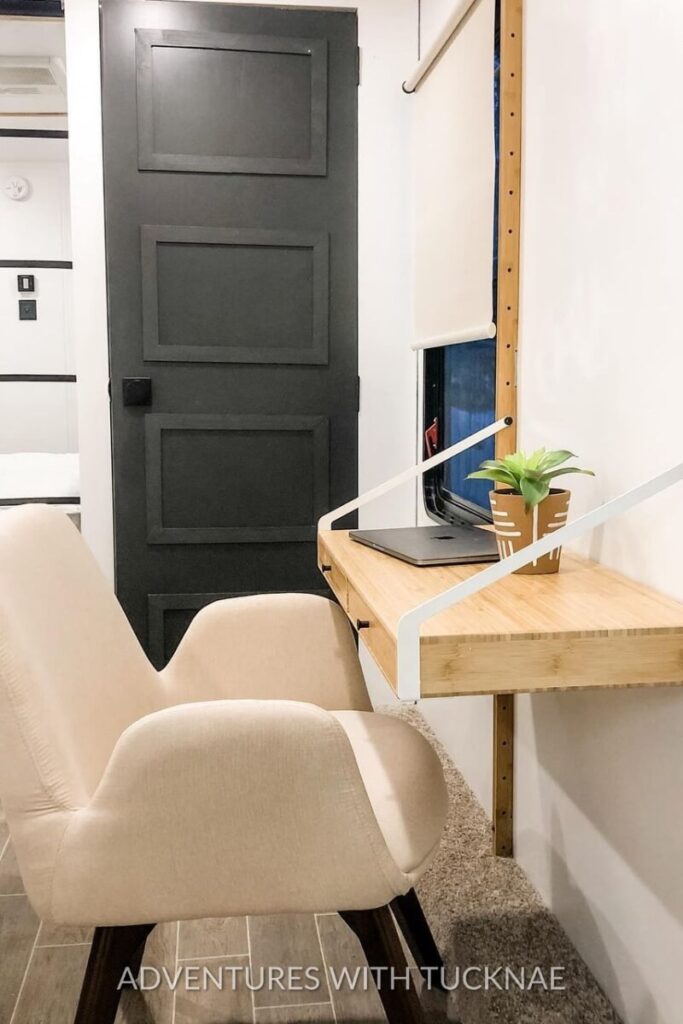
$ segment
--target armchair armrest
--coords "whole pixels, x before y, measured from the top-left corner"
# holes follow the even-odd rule
[[[217,601],[205,607],[196,615],[169,664],[161,675],[170,703],[228,698],[285,699],[309,702],[330,710],[372,710],[350,626],[340,607],[325,598],[306,594],[289,593],[262,595]]]
[[[371,807],[349,740],[333,715],[312,705],[286,701],[229,701],[182,704],[144,717],[123,732],[89,806],[75,813],[64,835],[53,883],[53,917],[64,923],[124,924],[175,919],[379,906],[407,888],[406,878],[392,860]]]

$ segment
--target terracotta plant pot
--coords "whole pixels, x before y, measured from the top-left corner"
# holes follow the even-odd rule
[[[552,489],[548,497],[536,506],[527,510],[522,496],[509,490],[492,490],[489,496],[500,557],[507,557],[566,524],[570,497],[570,491],[561,489]],[[557,549],[517,570],[518,574],[545,574],[558,572],[560,566],[561,548]]]

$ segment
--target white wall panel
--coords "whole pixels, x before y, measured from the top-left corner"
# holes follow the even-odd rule
[[[680,291],[683,226],[683,95],[679,84],[683,47],[683,7],[678,0],[623,0],[616,13],[612,0],[526,0],[523,225],[523,268],[519,378],[521,442],[526,446],[570,447],[597,473],[596,481],[579,477],[572,483],[574,515],[682,460],[680,390],[683,356]],[[675,1024],[680,1018],[680,952],[683,947],[683,826],[678,810],[683,789],[683,690],[546,695],[518,700],[517,848],[520,861],[559,918],[628,1024]],[[683,535],[680,528],[683,487],[679,486],[593,534],[587,549],[601,561],[683,600]]]
[[[39,268],[28,270],[0,267],[0,374],[75,373],[75,365],[71,324],[72,290],[71,270]],[[18,319],[18,302],[20,298],[36,298],[38,317],[35,321]],[[34,293],[22,295],[17,290],[17,276],[21,273],[34,274],[37,288]]]
[[[32,159],[33,154],[22,157],[17,155],[14,139],[0,138],[0,184],[15,174],[29,181],[30,191],[27,199],[12,202],[4,193],[0,194],[0,259],[49,260],[69,260],[71,256],[69,217],[69,188],[66,144],[64,140],[41,139],[37,140],[20,140],[22,151],[26,151],[28,142],[32,143],[31,149],[41,148],[48,151],[51,157],[40,161]]]
[[[74,383],[34,382],[0,382],[0,453],[23,452],[74,452],[78,451],[75,393]]]
[[[69,261],[71,257],[68,151],[66,140],[1,138],[0,143],[0,184],[13,175],[29,181],[30,189],[27,199],[13,201],[0,191],[0,261]],[[72,273],[69,269],[45,267],[30,268],[0,267],[0,374],[70,374],[75,372],[72,323],[73,287]],[[77,450],[76,411],[76,388],[73,384],[0,382],[0,452],[24,451],[71,452]],[[20,320],[18,307],[20,297],[37,301],[37,320]],[[33,274],[36,286],[34,293],[18,293],[17,277],[20,273]]]

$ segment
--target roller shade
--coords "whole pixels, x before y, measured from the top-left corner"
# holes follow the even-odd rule
[[[494,54],[495,0],[479,0],[470,10],[414,93],[415,197],[415,349],[494,336],[492,298],[495,165],[493,66]]]

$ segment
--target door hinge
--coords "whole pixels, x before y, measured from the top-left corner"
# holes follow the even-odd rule
[[[361,48],[358,46],[356,50],[356,68],[357,86],[360,86],[361,82]]]
[[[356,400],[357,412],[360,412],[360,391],[361,385],[360,376],[357,376],[356,383]]]

